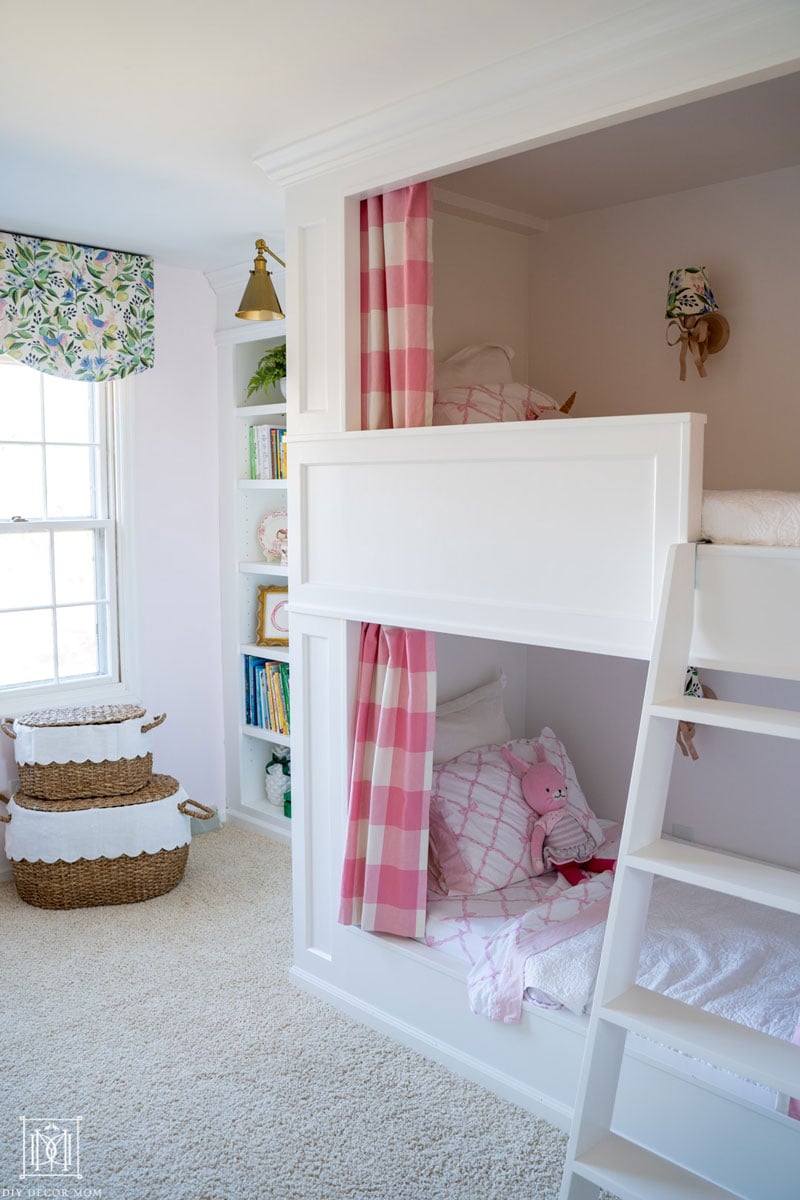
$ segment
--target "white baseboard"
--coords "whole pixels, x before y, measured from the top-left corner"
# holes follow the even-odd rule
[[[302,989],[335,1006],[338,1010],[428,1058],[440,1063],[456,1075],[475,1083],[503,1099],[513,1103],[564,1131],[568,1131],[572,1117],[572,1107],[555,1100],[452,1046],[368,1003],[359,1000],[334,985],[327,984],[295,965],[290,971],[290,979]]]
[[[264,818],[259,814],[251,816],[244,812],[228,807],[226,814],[226,822],[240,825],[280,843],[287,845],[291,845],[291,834],[290,829],[281,828],[276,819],[274,823],[270,819],[268,814]]]
[[[9,864],[4,866],[0,866],[0,882],[5,881],[11,881],[13,878],[12,870]]]

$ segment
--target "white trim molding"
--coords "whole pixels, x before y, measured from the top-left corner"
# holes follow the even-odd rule
[[[800,62],[800,7],[795,0],[676,0],[668,5],[661,0],[650,0],[638,7],[595,22],[583,28],[311,136],[256,155],[253,161],[277,184],[288,187],[332,171],[386,156],[399,165],[407,153],[412,175],[423,179],[428,143],[433,150],[428,169],[441,168],[442,138],[448,138],[453,168],[491,160],[500,148],[521,150],[583,130],[603,127],[635,114],[641,115],[792,71]],[[387,180],[364,175],[364,189],[385,187]]]
[[[548,220],[473,197],[436,187],[433,190],[435,210],[441,212],[527,235],[546,231],[548,227]]]

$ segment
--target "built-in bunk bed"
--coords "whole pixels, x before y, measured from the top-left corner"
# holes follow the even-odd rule
[[[568,942],[559,940],[521,966],[518,991],[482,1003],[479,973],[493,929],[479,924],[493,904],[506,925],[530,908],[531,896],[562,899],[567,890],[561,878],[529,875],[522,859],[515,879],[470,895],[468,886],[442,888],[441,860],[432,862],[428,929],[417,939],[370,933],[337,921],[345,841],[362,623],[429,631],[436,636],[440,697],[464,711],[463,696],[491,684],[501,669],[508,676],[495,726],[507,719],[513,748],[522,760],[540,740],[569,775],[569,754],[589,805],[602,823],[597,857],[611,856],[624,805],[626,765],[614,777],[620,786],[611,806],[595,800],[591,756],[551,712],[569,713],[570,697],[541,694],[542,681],[558,679],[557,656],[610,664],[597,727],[614,711],[640,705],[669,547],[699,541],[702,533],[704,416],[686,412],[581,418],[579,392],[575,419],[540,419],[359,431],[358,198],[388,179],[407,177],[390,155],[377,155],[367,171],[346,164],[333,179],[297,184],[288,217],[299,322],[294,341],[297,370],[290,378],[291,545],[295,911],[295,981],[363,1020],[566,1129],[575,1105],[601,924],[578,930],[582,974],[576,980]],[[626,1055],[614,1121],[632,1139],[681,1156],[745,1196],[782,1200],[793,1194],[799,1128],[763,1090],[640,1039]],[[741,676],[775,676],[789,691],[800,678],[800,657],[792,632],[800,598],[800,549],[736,544],[698,547],[695,628],[688,660],[704,674],[734,663]],[[787,966],[785,996],[750,995],[752,1012],[738,1015],[787,1039],[797,1018],[795,984],[788,976],[797,936],[789,927],[769,934]],[[674,968],[660,948],[674,937],[676,893],[667,887],[650,933],[648,986],[670,988]],[[434,772],[433,846],[442,839],[441,780],[489,753],[477,747],[500,740],[496,734],[444,759]],[[618,691],[617,663],[633,664],[631,691]],[[587,881],[588,899],[611,882],[601,871]],[[714,968],[719,991],[731,994],[733,983]],[[725,781],[708,800],[719,814]],[[763,947],[766,931],[755,922],[752,939]],[[713,905],[700,915],[712,925],[720,909]],[[797,867],[795,848],[787,845],[786,865]],[[697,739],[701,771],[705,752],[702,732]],[[726,912],[725,925],[740,921],[739,913]]]
[[[563,1126],[569,1126],[602,936],[602,901],[609,896],[611,873],[589,876],[583,888],[570,887],[555,871],[536,876],[523,856],[533,817],[521,798],[518,775],[501,760],[505,690],[485,677],[527,647],[541,646],[644,659],[648,656],[668,545],[699,538],[703,419],[691,414],[464,426],[294,439],[293,461],[306,502],[302,570],[294,609],[311,671],[320,660],[319,613],[338,624],[341,676],[323,672],[329,703],[352,705],[358,619],[422,628],[439,633],[441,665],[462,679],[478,638],[481,650],[471,688],[446,702],[438,719],[455,726],[444,740],[446,758],[434,768],[431,831],[454,885],[444,892],[432,871],[425,944],[338,929],[329,951],[333,986],[298,965],[295,976],[357,1014]],[[784,1038],[791,1038],[800,1017],[800,929],[796,918],[664,881],[656,887],[640,983]],[[771,1144],[775,1169],[760,1196],[783,1196],[798,1136],[782,1098],[640,1039],[625,1063],[619,1124],[644,1143],[657,1144],[665,1116],[656,1097],[668,1094],[683,1116],[670,1115],[669,1132],[685,1148],[705,1121],[738,1135],[723,1142],[733,1178],[742,1183],[760,1136]],[[698,551],[698,620],[691,658],[703,671],[734,661],[742,671],[800,678],[800,665],[791,632],[800,597],[800,549],[703,545]],[[568,750],[555,734],[541,726],[508,743],[517,756],[532,762],[537,739],[577,788]],[[308,878],[306,919],[335,904],[338,863],[335,855]],[[338,758],[337,800],[324,818],[330,843],[341,848],[346,786],[346,751]],[[620,826],[604,821],[598,856],[613,856]],[[551,936],[561,923],[577,927],[574,942]],[[308,721],[321,695],[307,694],[303,711]],[[605,700],[612,707],[623,700],[611,689]],[[490,638],[501,643],[493,663]],[[592,804],[591,776],[582,784]],[[697,1157],[707,1163],[707,1143]]]

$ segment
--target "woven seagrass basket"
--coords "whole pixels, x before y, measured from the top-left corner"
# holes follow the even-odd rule
[[[166,719],[166,713],[144,724],[145,709],[133,704],[41,709],[0,722],[0,729],[15,742],[15,754],[22,793],[49,801],[128,794],[144,787],[152,776],[153,758],[146,735]]]
[[[37,907],[62,910],[93,906],[132,903],[147,900],[168,892],[182,880],[188,856],[190,835],[188,818],[210,819],[214,814],[214,810],[188,798],[180,800],[182,789],[173,777],[155,774],[146,787],[125,796],[88,798],[59,801],[45,801],[18,791],[14,796],[9,814],[0,814],[0,822],[14,824],[14,816],[19,821],[23,811],[29,829],[38,813],[49,820],[54,813],[71,814],[93,810],[121,809],[133,805],[143,805],[175,796],[177,811],[185,818],[187,842],[175,848],[114,857],[78,858],[74,861],[58,860],[52,862],[15,859],[11,850],[11,867],[16,888],[21,900]],[[148,823],[143,813],[143,828]]]

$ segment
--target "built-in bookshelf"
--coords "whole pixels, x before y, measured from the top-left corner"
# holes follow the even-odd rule
[[[263,352],[285,341],[284,322],[256,323],[241,321],[241,327],[218,336],[221,405],[220,426],[221,451],[223,612],[227,809],[230,818],[284,841],[290,840],[291,820],[282,806],[267,799],[266,769],[291,744],[291,713],[288,645],[264,645],[258,634],[265,598],[288,586],[284,517],[287,507],[287,470],[285,450],[286,402],[277,386],[247,398],[247,385]],[[278,525],[284,558],[266,537]],[[268,558],[262,540],[274,553]]]

